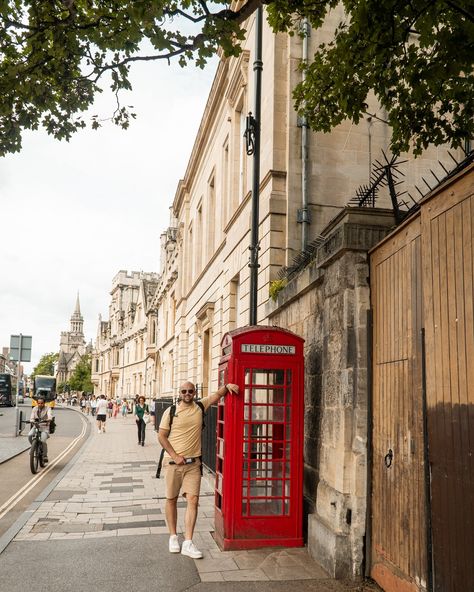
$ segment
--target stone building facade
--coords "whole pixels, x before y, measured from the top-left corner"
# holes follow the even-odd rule
[[[331,12],[324,26],[305,40],[272,32],[265,23],[263,34],[262,142],[260,187],[258,301],[258,324],[278,324],[306,338],[305,498],[310,552],[337,578],[361,574],[365,522],[367,353],[365,348],[366,314],[369,298],[367,251],[394,223],[391,213],[381,209],[372,211],[370,221],[358,210],[345,209],[359,184],[367,184],[378,160],[388,148],[390,133],[373,98],[368,110],[372,115],[356,126],[346,121],[330,133],[304,133],[292,105],[292,90],[298,81],[304,43],[309,44],[309,56],[320,43],[330,40],[343,12],[339,8]],[[253,15],[246,25],[248,33],[240,57],[220,61],[187,168],[172,200],[170,228],[161,236],[161,268],[153,296],[147,302],[147,327],[143,326],[152,396],[174,395],[182,381],[192,380],[203,397],[216,389],[221,340],[227,331],[249,324],[249,260],[252,161],[247,157],[244,137],[246,114],[253,109],[253,73],[255,24]],[[269,302],[269,289],[278,272],[321,235],[325,246],[318,253],[318,260],[283,291],[276,305]],[[415,161],[409,154],[400,168],[405,176],[405,188],[409,190],[441,162],[450,162],[446,149],[432,148]],[[99,325],[95,378],[98,390],[120,374],[105,360],[111,353],[113,313],[108,322]],[[390,206],[387,188],[381,188],[377,201],[381,208]]]
[[[129,272],[120,270],[112,280],[111,299],[109,307],[108,320],[99,319],[97,334],[92,356],[92,379],[95,395],[105,394],[107,398],[133,398],[137,395],[151,396],[153,390],[154,362],[147,355],[147,320],[146,313],[151,297],[155,291],[159,277],[157,273],[148,273],[135,271]]]
[[[70,319],[70,330],[61,332],[60,343],[59,356],[57,364],[56,378],[58,384],[62,384],[68,382],[82,356],[87,353],[86,342],[84,336],[83,328],[84,320],[80,308],[79,294],[78,293],[74,311]]]
[[[264,24],[263,43],[262,133],[259,224],[258,323],[281,325],[306,338],[305,500],[311,553],[337,578],[361,574],[365,523],[367,355],[365,345],[367,307],[369,299],[367,251],[394,223],[391,213],[375,209],[369,222],[362,213],[345,207],[359,185],[368,183],[377,159],[382,160],[389,144],[389,131],[373,98],[368,111],[376,115],[355,125],[345,122],[328,134],[309,132],[305,147],[301,127],[292,104],[292,89],[299,80],[303,43],[309,44],[309,56],[321,42],[330,40],[342,14],[340,8],[332,11],[324,26],[305,40],[274,33]],[[202,396],[216,389],[221,340],[226,332],[249,323],[249,259],[252,161],[246,156],[244,136],[246,113],[253,109],[254,16],[247,22],[248,35],[239,58],[221,59],[187,168],[174,197],[170,227],[162,237],[161,275],[149,308],[148,351],[154,360],[156,396],[173,395],[183,380],[195,381]],[[282,266],[289,266],[297,254],[322,235],[327,257],[306,269],[301,278],[285,290],[276,306],[269,302],[269,288]],[[400,168],[405,176],[405,188],[416,194],[412,186],[438,167],[438,160],[447,163],[451,160],[443,148],[431,148],[415,161],[409,154]],[[379,192],[377,206],[390,207],[387,188]],[[305,243],[302,227],[307,224]]]

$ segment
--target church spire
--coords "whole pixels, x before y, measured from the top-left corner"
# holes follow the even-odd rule
[[[83,318],[80,309],[79,292],[77,292],[77,295],[75,309],[72,315],[70,320],[71,324],[71,333],[78,333],[83,334]]]
[[[80,307],[79,294],[79,290],[77,293],[76,304],[74,314],[75,315],[80,317],[81,315]]]

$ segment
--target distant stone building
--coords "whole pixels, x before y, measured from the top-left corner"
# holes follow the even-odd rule
[[[68,381],[82,356],[86,354],[88,350],[84,336],[83,329],[84,320],[80,308],[79,296],[78,294],[75,309],[70,320],[70,331],[65,331],[61,332],[59,357],[57,365],[57,372],[56,376],[58,384],[64,383]]]
[[[151,397],[154,392],[154,359],[147,350],[148,345],[147,332],[147,311],[158,284],[159,274],[134,271],[128,272],[121,269],[112,280],[111,301],[109,308],[109,319],[104,321],[100,315],[96,340],[92,358],[92,374],[91,379],[94,386],[94,395],[104,394],[109,398],[119,397],[132,398],[136,395]]]

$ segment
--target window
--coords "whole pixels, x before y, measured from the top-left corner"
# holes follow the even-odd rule
[[[215,179],[213,174],[209,180],[208,185],[207,219],[206,246],[206,262],[213,256],[215,248],[215,241],[218,230],[216,226],[216,217],[215,213],[216,209],[215,198]]]
[[[238,172],[239,178],[238,201],[239,204],[242,201],[245,195],[246,175],[246,167],[247,159],[245,141],[244,135],[246,128],[246,115],[242,109],[239,114],[239,165]]]
[[[222,217],[221,224],[221,228],[223,229],[227,223],[230,217],[229,188],[229,144],[227,137],[223,146],[222,167],[221,190],[221,213]]]
[[[230,281],[230,313],[229,317],[230,325],[230,330],[232,330],[239,327],[241,307],[240,302],[240,275],[238,274]]]

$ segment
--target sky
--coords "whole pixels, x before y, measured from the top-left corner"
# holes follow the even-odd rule
[[[159,235],[169,224],[169,212],[179,179],[183,178],[218,61],[214,60],[203,71],[191,65],[184,69],[175,64],[160,63],[136,64],[132,71],[133,92],[123,96],[123,104],[133,105],[137,118],[126,132],[108,122],[98,131],[86,130],[78,132],[68,143],[55,140],[40,131],[25,134],[22,151],[0,159],[1,254],[0,293],[0,348],[10,344],[10,334],[32,335],[32,363],[25,365],[26,373],[30,372],[43,354],[59,351],[60,332],[70,330],[70,319],[79,292],[86,341],[95,340],[99,313],[107,319],[112,278],[120,270],[159,271]],[[91,112],[107,118],[113,112],[114,100],[110,92],[103,91]]]

